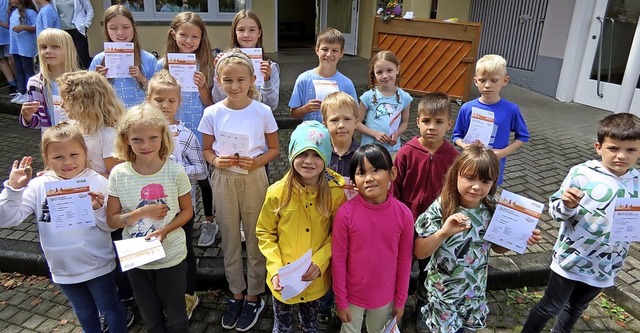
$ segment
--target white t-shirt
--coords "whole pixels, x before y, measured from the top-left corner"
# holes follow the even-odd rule
[[[88,158],[92,169],[100,174],[106,174],[107,172],[106,166],[103,159],[111,157],[114,150],[115,141],[117,136],[117,132],[115,128],[103,126],[96,132],[90,135],[84,135],[84,139],[88,149]]]
[[[220,102],[206,108],[201,121],[198,127],[198,131],[204,134],[216,136],[223,132],[246,135],[249,137],[248,144],[249,156],[253,158],[266,152],[267,148],[265,134],[275,133],[278,129],[277,124],[270,108],[266,105],[255,100],[245,108],[239,110],[229,109]],[[220,140],[215,140],[212,147],[216,154],[219,154],[221,145]],[[210,147],[203,147],[206,149]]]

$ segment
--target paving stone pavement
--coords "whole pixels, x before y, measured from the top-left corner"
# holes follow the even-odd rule
[[[576,104],[566,104],[513,85],[507,85],[502,95],[520,106],[532,136],[531,141],[508,159],[503,188],[542,202],[547,203],[549,195],[556,191],[571,166],[598,157],[593,147],[598,121],[609,113],[604,111]],[[272,55],[273,59],[281,62],[281,87],[280,106],[275,113],[281,124],[286,124],[279,132],[281,154],[270,166],[270,179],[275,180],[280,179],[287,169],[286,150],[291,129],[287,129],[298,122],[288,119],[288,109],[286,105],[290,97],[293,84],[298,74],[315,66],[318,62],[310,51],[291,50]],[[34,155],[34,170],[41,170],[43,165],[38,153],[39,131],[20,128],[16,120],[16,107],[8,105],[6,98],[0,97],[0,121],[3,133],[3,141],[0,147],[0,178],[6,179],[12,162],[23,155]],[[640,308],[640,244],[633,243],[625,265],[616,282],[616,288],[607,291],[632,314],[639,318]],[[17,227],[0,230],[0,241],[6,241],[19,259],[21,248],[40,254],[36,224],[31,219]],[[218,288],[226,288],[223,281],[209,279],[213,276],[223,277],[220,243],[219,237],[214,245],[206,249],[196,248],[200,267],[199,278]],[[353,80],[360,95],[366,88],[367,59],[345,56],[339,65],[339,69]],[[545,236],[544,241],[528,249],[526,254],[538,254],[543,258],[549,258],[558,230],[558,225],[545,213],[539,225]],[[196,312],[196,327],[219,321],[223,300],[217,296],[209,300],[211,292],[206,295],[204,304]],[[0,304],[0,323],[8,322],[12,325],[24,325],[16,322],[23,318],[25,322],[33,320],[30,325],[44,315],[27,306],[3,315],[6,308]],[[413,120],[416,115],[417,103],[413,102],[409,129],[401,139],[405,142],[418,132]],[[516,326],[493,319],[489,323],[489,327],[497,332],[509,332]],[[42,257],[38,264],[26,262],[14,270],[31,272],[42,266]],[[6,295],[3,289],[0,297],[9,304],[14,296],[23,300],[17,303],[24,305],[25,296]],[[490,263],[500,258],[506,258],[507,262],[517,259],[516,254],[492,255]],[[597,327],[610,325],[602,318],[602,324],[589,326],[593,321],[586,323],[583,331],[597,331]],[[44,295],[61,301],[54,304],[63,306],[64,297],[43,291]],[[54,313],[53,318],[66,314],[72,316],[59,318],[71,320],[74,315],[68,312]],[[203,215],[202,205],[198,202],[197,213],[200,221]],[[511,321],[507,303],[504,313],[505,321]],[[195,231],[193,242],[197,242],[199,231]],[[220,331],[220,327],[214,325],[212,331]],[[11,332],[0,325],[1,332]],[[454,105],[454,118],[459,106]],[[261,321],[260,326],[271,327]],[[614,330],[615,326],[600,331]],[[498,295],[495,304],[500,307]],[[500,295],[500,290],[490,294]],[[501,317],[499,312],[494,318]],[[500,280],[496,284],[500,289]],[[544,284],[546,280],[537,282]],[[633,331],[640,332],[636,327]],[[67,332],[66,328],[59,331]]]
[[[4,333],[51,332],[82,332],[78,322],[67,300],[57,287],[44,277],[3,272],[0,276],[0,331]],[[542,294],[538,289],[528,289],[491,291],[488,293],[489,307],[491,311],[487,320],[487,328],[476,332],[482,333],[496,333],[519,332],[532,304],[540,298]],[[575,326],[574,332],[640,332],[640,321],[631,316],[605,296],[601,295],[593,301],[583,317]],[[198,292],[202,303],[194,310],[189,331],[193,333],[216,332],[223,332],[220,322],[226,302],[226,296],[220,289]],[[260,319],[250,332],[271,332],[273,321],[273,312],[269,301]],[[409,297],[401,330],[405,332],[415,332],[415,298]],[[145,332],[141,322],[138,318],[128,332]],[[334,324],[324,332],[339,332],[339,324]],[[551,321],[546,328],[553,327]]]

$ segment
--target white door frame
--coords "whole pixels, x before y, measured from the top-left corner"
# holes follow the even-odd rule
[[[606,11],[608,0],[582,0],[575,3],[571,24],[569,32],[556,94],[556,98],[567,103],[572,101],[616,112],[633,112],[640,115],[640,111],[636,111],[640,106],[640,90],[635,88],[640,72],[640,58],[631,55],[640,53],[640,24],[637,28],[629,58],[622,85],[600,82],[600,90],[602,97],[597,97],[597,81],[588,79],[600,36],[600,29],[595,17]],[[594,40],[592,36],[598,36]]]
[[[351,29],[352,33],[347,33],[343,32],[345,39],[345,45],[344,49],[346,55],[357,55],[358,20],[359,10],[360,4],[360,0],[351,0],[352,6],[352,12]],[[318,0],[319,14],[319,18],[320,30],[327,28],[327,18],[328,0]],[[347,1],[349,0],[342,0]]]

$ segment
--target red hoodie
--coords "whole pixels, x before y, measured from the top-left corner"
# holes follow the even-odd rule
[[[440,193],[442,189],[445,175],[457,156],[459,152],[445,140],[435,154],[431,154],[418,140],[418,137],[415,137],[401,147],[395,159],[394,164],[398,172],[397,176],[393,183],[393,195],[410,209],[413,215],[414,220],[427,209]]]

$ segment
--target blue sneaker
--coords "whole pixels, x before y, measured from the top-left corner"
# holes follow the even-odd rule
[[[240,317],[237,322],[236,330],[242,332],[250,330],[256,323],[259,317],[259,315],[265,306],[265,302],[260,298],[255,302],[245,301],[244,305],[240,314]]]
[[[226,329],[231,329],[235,328],[239,318],[240,314],[243,309],[243,305],[244,301],[243,299],[237,300],[232,297],[228,300],[227,307],[222,317],[222,327]]]

